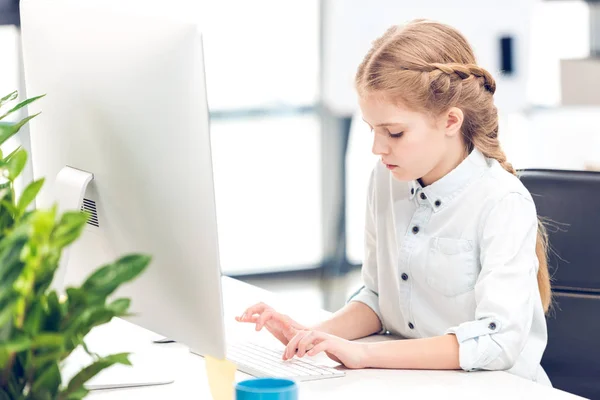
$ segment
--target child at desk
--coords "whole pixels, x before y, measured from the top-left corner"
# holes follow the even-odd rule
[[[552,300],[546,256],[546,236],[530,194],[517,177],[500,146],[498,138],[498,114],[494,103],[495,81],[489,72],[477,65],[471,46],[458,31],[446,25],[426,20],[415,20],[402,27],[394,26],[376,40],[358,68],[355,81],[363,118],[374,134],[372,152],[381,158],[370,176],[365,227],[365,252],[362,274],[364,286],[346,305],[328,320],[314,327],[306,327],[264,304],[253,305],[236,319],[268,330],[285,345],[284,359],[324,353],[349,368],[503,370],[550,386],[549,379],[539,364],[547,342],[545,315]],[[386,331],[406,339],[374,343],[356,343],[355,339]]]

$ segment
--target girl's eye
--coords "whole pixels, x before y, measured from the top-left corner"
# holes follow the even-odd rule
[[[400,132],[398,133],[389,133],[389,137],[392,138],[400,138],[403,134],[405,132]]]

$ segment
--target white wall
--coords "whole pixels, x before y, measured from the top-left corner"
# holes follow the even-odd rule
[[[386,29],[393,25],[404,23],[416,18],[428,18],[449,24],[457,28],[467,37],[474,49],[479,63],[491,72],[498,82],[498,89],[496,95],[497,105],[506,112],[523,108],[526,103],[526,86],[528,70],[529,30],[534,0],[462,0],[450,1],[444,0],[410,1],[388,0],[325,0],[324,57],[323,64],[324,96],[325,102],[336,112],[343,115],[350,115],[356,110],[356,101],[353,85],[354,74],[358,65],[368,50],[372,41],[383,34]],[[503,77],[498,73],[500,52],[499,38],[505,35],[514,36],[514,57],[515,73],[511,76]]]
[[[531,24],[531,43],[529,56],[529,72],[527,84],[527,97],[530,104],[546,106],[558,106],[561,101],[560,74],[560,59],[567,59],[581,58],[589,56],[589,9],[587,4],[582,1],[563,0],[563,1],[540,1],[535,2]]]

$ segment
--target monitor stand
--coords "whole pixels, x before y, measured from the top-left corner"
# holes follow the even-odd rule
[[[175,362],[172,354],[168,354],[170,349],[148,349],[131,351],[129,356],[132,366],[117,364],[103,370],[83,385],[89,390],[113,389],[163,385],[173,383],[175,379]],[[66,359],[61,369],[62,380],[65,384],[82,369],[92,363],[92,358],[83,349],[78,348]],[[101,355],[115,354],[115,351],[109,351]]]
[[[143,330],[133,328],[130,323],[118,318],[114,318],[110,323],[95,328],[86,336],[85,341],[89,349],[101,356],[120,353],[130,353],[130,360],[134,366],[114,365],[102,371],[84,385],[88,390],[121,388],[160,385],[172,383],[175,379],[174,353],[179,350],[174,348],[165,348],[158,345],[153,345],[151,336],[145,339],[134,338],[127,343],[123,342],[123,332],[129,331],[134,332],[138,330],[144,334]],[[92,173],[67,166],[65,166],[57,175],[54,187],[54,195],[57,203],[59,212],[81,210],[85,193],[88,185],[94,178]],[[92,363],[94,359],[79,346],[64,362],[61,368],[62,381],[66,383],[83,368]],[[60,262],[51,286],[61,295],[65,292],[65,280],[67,268],[76,266],[69,266],[69,248],[63,250]]]
[[[58,208],[58,212],[62,214],[67,211],[81,210],[85,193],[88,185],[93,179],[93,174],[89,172],[66,166],[58,172],[54,185],[53,194]],[[52,288],[56,290],[59,294],[64,294],[65,288],[65,280],[69,257],[70,248],[68,247],[62,250],[61,258],[52,283]]]
[[[88,390],[126,388],[169,384],[174,382],[182,358],[188,356],[190,350],[184,346],[178,345],[169,346],[153,344],[154,333],[148,331],[120,318],[114,318],[108,323],[95,328],[85,337],[85,342],[90,351],[101,356],[122,353],[130,353],[131,366],[116,364],[102,371],[84,385]],[[92,357],[80,346],[72,352],[62,365],[61,372],[63,384],[67,384],[69,380],[83,368],[92,363]]]

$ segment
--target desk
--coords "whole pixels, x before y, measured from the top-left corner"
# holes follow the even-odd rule
[[[299,383],[300,399],[318,400],[323,399],[364,399],[386,393],[390,398],[421,399],[443,398],[448,399],[540,399],[549,400],[575,399],[579,397],[540,385],[504,372],[420,371],[368,369],[346,371],[346,377]],[[190,353],[181,344],[167,344],[173,351],[173,367],[177,372],[177,381],[168,385],[138,388],[94,391],[88,396],[89,400],[210,399],[203,358]],[[291,314],[301,323],[311,324],[325,318],[330,314],[322,310],[304,310],[293,304],[282,304],[274,294],[236,280],[224,277],[223,281],[224,309],[228,341],[245,338],[261,341],[274,341],[267,332],[256,333],[251,326],[234,322],[234,316],[240,314],[247,306],[260,301],[277,306],[278,310]],[[122,320],[116,319],[100,328],[116,336],[137,340],[150,340],[156,334]],[[248,379],[248,375],[237,372],[236,380]]]

